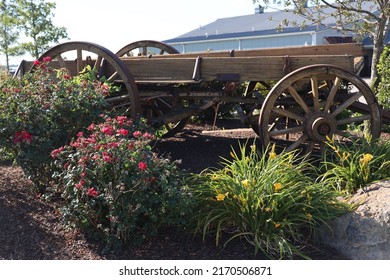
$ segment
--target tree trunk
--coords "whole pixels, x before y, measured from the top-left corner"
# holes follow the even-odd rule
[[[386,35],[388,31],[388,19],[382,12],[381,18],[378,22],[378,24],[373,37],[373,51],[371,67],[371,78],[370,76],[371,84],[371,88],[375,90],[379,83],[379,78],[381,77],[378,77],[377,65],[379,61],[380,56],[384,48],[384,42]]]

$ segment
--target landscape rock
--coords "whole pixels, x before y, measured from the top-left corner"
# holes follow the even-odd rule
[[[359,205],[355,211],[339,217],[327,223],[329,226],[323,225],[319,236],[320,242],[329,247],[333,248],[347,259],[374,260],[390,260],[390,181],[383,181],[371,185],[357,192],[351,199],[351,203],[358,203]]]

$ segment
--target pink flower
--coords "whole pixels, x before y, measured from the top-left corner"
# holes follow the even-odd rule
[[[138,131],[135,131],[133,134],[134,137],[137,138],[141,136],[142,136],[142,132]]]
[[[103,160],[108,163],[112,162],[113,160],[113,159],[109,153],[105,152],[102,153],[103,157]]]
[[[83,137],[83,132],[78,132],[77,135],[78,138]]]
[[[52,60],[51,57],[48,56],[43,58],[43,62],[50,62]]]
[[[66,80],[70,80],[71,78],[71,76],[67,74],[66,74],[62,77]]]
[[[139,169],[143,171],[145,171],[147,168],[147,164],[144,162],[139,162],[138,165]]]
[[[118,134],[125,136],[127,136],[129,133],[129,131],[125,129],[122,128],[117,130]]]
[[[118,124],[122,125],[127,121],[127,117],[125,116],[117,116],[116,119],[118,123]]]
[[[143,135],[144,138],[148,139],[152,139],[155,137],[153,135],[147,132],[146,131]]]
[[[64,148],[63,147],[59,147],[61,148],[56,149],[51,152],[51,157],[54,158],[55,158],[58,153],[62,152]]]
[[[66,170],[67,170],[70,164],[69,162],[66,162],[63,167],[65,171]]]
[[[88,126],[87,130],[90,131],[94,130],[95,126],[96,126],[93,122],[92,124]]]
[[[96,197],[100,194],[93,188],[95,187],[92,187],[87,190],[87,195],[94,197]]]
[[[110,142],[112,143],[108,143],[108,147],[113,147],[117,148],[119,145],[119,143],[117,142]]]
[[[105,134],[108,135],[113,135],[114,131],[112,127],[108,125],[107,125],[105,126],[100,130]]]
[[[33,62],[34,66],[40,66],[41,64],[42,63],[38,60],[36,60]]]

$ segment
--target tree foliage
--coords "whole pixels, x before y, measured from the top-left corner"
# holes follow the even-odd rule
[[[68,38],[66,28],[62,27],[55,27],[52,21],[54,15],[53,11],[57,5],[55,3],[47,2],[47,3],[43,0],[16,0],[16,1],[21,19],[21,27],[27,37],[31,39],[31,41],[22,44],[22,48],[31,54],[33,57],[38,58],[44,51],[48,49],[50,43],[58,43],[60,39]]]
[[[377,76],[377,71],[376,66],[379,60],[379,56],[383,50],[385,40],[390,24],[390,0],[375,0],[371,1],[357,0],[312,0],[308,6],[308,0],[267,0],[261,1],[257,0],[253,0],[254,3],[262,2],[271,7],[277,4],[289,9],[293,9],[295,13],[300,15],[305,19],[305,23],[309,25],[314,24],[327,26],[343,33],[348,32],[355,34],[357,39],[370,38],[373,44],[373,53],[371,69],[371,77],[373,81]],[[336,19],[330,24],[327,23],[329,18]]]
[[[19,33],[18,30],[18,18],[16,8],[12,1],[2,0],[0,2],[0,53],[4,54],[6,58],[6,66],[9,71],[9,57],[19,55],[23,52],[18,44]]]

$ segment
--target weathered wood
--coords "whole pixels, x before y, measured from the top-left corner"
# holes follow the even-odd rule
[[[288,47],[278,48],[270,48],[251,50],[238,50],[226,51],[206,52],[183,54],[170,54],[169,57],[179,57],[183,58],[185,57],[189,58],[198,56],[205,57],[242,57],[265,56],[295,56],[310,55],[314,56],[321,55],[351,55],[357,57],[364,56],[364,50],[362,44],[352,43],[346,44],[334,44],[311,46]],[[156,58],[161,56],[155,55]],[[164,58],[168,58],[165,54]]]
[[[339,66],[349,71],[354,71],[354,61],[352,56],[341,55],[341,56],[332,55],[330,56],[291,56],[287,57],[283,56],[235,57],[201,57],[199,77],[202,81],[227,80],[234,81],[257,81],[278,80],[283,77],[288,73],[301,67],[316,64],[321,64],[325,63]],[[193,75],[196,63],[196,58],[179,58],[168,55],[163,59],[158,58],[152,59],[121,59],[125,64],[132,74],[137,83],[158,83],[171,82],[180,83],[197,82],[193,79]]]

